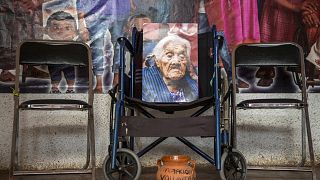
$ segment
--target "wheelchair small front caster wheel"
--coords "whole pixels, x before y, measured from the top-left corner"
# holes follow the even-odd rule
[[[246,161],[242,153],[235,149],[230,150],[232,151],[228,150],[224,151],[221,158],[221,163],[220,178],[223,180],[244,180],[246,177],[247,172],[247,168]]]
[[[103,164],[103,168],[104,176],[107,180],[138,180],[140,176],[142,167],[141,166],[138,156],[132,151],[128,149],[122,148],[121,148],[117,150],[116,157],[116,168],[114,169],[111,168],[111,160],[112,158],[108,155],[105,159]]]

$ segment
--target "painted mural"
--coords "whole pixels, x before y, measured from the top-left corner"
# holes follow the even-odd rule
[[[105,93],[117,83],[119,60],[119,47],[115,40],[121,36],[128,36],[132,27],[138,24],[150,23],[173,24],[179,25],[196,23],[199,52],[193,59],[199,58],[198,62],[211,60],[208,58],[202,59],[204,53],[210,56],[210,52],[202,52],[202,41],[207,39],[213,25],[217,26],[218,34],[225,37],[220,52],[220,58],[229,80],[231,79],[231,52],[239,43],[286,41],[295,42],[302,46],[305,53],[309,92],[320,92],[320,86],[320,2],[316,0],[0,0],[0,92],[5,93],[13,92],[14,80],[19,76],[15,74],[15,54],[16,48],[21,41],[29,39],[65,39],[75,41],[82,41],[88,44],[92,49],[93,69],[95,80],[95,93]],[[81,78],[81,73],[61,67],[35,66],[23,66],[25,83],[31,84],[30,92],[50,93],[81,92],[82,87],[85,82]],[[270,67],[258,69],[243,69],[239,70],[237,85],[241,92],[259,92],[263,91],[272,92],[279,87],[278,84],[283,77],[288,79],[285,89],[286,92],[294,92],[299,90],[292,77],[292,72],[282,69],[277,69]],[[200,71],[195,64],[191,73],[191,79],[196,79]],[[176,33],[180,38],[184,38],[194,45],[194,40],[186,38],[180,33]],[[173,32],[160,31],[164,37]],[[47,87],[39,90],[37,86]],[[134,18],[136,23],[131,23]]]

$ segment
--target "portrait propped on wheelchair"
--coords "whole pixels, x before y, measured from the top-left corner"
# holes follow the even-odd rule
[[[198,48],[193,39],[197,39],[197,24],[189,23],[171,23],[159,25],[158,23],[144,24],[144,44],[151,40],[155,42],[153,48],[145,48],[143,54],[145,55],[142,73],[142,100],[148,102],[172,103],[173,102],[190,102],[198,99],[199,96],[198,91],[198,76],[196,70],[198,67]],[[161,32],[167,32],[168,35],[160,36]],[[159,38],[154,38],[156,36]]]
[[[208,68],[213,66],[212,45],[212,32],[198,33],[198,24],[192,23],[145,23],[143,27],[143,50],[142,54],[143,58],[142,69],[142,100],[147,102],[168,103],[172,103],[191,102],[203,97],[213,96],[213,91],[212,83],[213,77],[213,68]],[[231,59],[226,58],[222,58],[224,67],[228,69],[228,70],[221,69],[230,76],[225,79],[231,80]],[[221,51],[222,47],[218,50]],[[221,46],[223,45],[223,40]]]

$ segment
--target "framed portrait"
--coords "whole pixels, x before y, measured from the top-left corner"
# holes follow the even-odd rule
[[[176,102],[188,102],[196,100],[199,96],[198,87],[198,25],[195,23],[145,23],[143,26],[143,51],[142,96],[142,100],[149,102],[169,103]]]

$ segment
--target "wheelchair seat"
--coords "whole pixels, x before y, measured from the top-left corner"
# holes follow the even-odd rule
[[[211,103],[212,103],[214,97],[212,96],[210,97],[204,97],[194,101],[190,102],[172,102],[174,103],[159,102],[153,103],[155,102],[149,102],[143,101],[137,98],[125,97],[128,104],[133,105],[142,106],[157,110],[168,113],[171,113],[177,111],[182,111],[186,110],[191,109],[202,106],[205,106]]]

